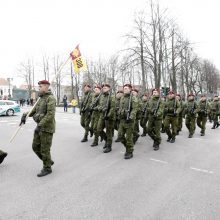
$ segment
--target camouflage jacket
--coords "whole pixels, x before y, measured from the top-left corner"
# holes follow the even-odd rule
[[[216,114],[220,114],[220,104],[218,100],[213,100],[210,105],[211,113],[214,114],[212,113]]]
[[[199,116],[207,116],[210,112],[210,106],[208,102],[209,101],[202,101],[200,100],[198,104],[198,107],[197,112]]]
[[[179,114],[181,110],[179,101],[175,99],[177,98],[174,97],[172,98],[168,98],[166,102],[164,104],[164,111],[165,115],[170,116],[174,116]]]
[[[55,115],[56,105],[56,101],[54,97],[51,92],[47,92],[49,93],[43,93],[39,95],[40,97],[40,99],[35,107],[31,112],[29,116],[32,117],[33,117],[34,120],[38,125],[41,129],[41,131],[47,132],[50,133],[54,133],[55,131]]]
[[[184,111],[184,115],[187,115],[189,117],[195,117],[197,116],[198,106],[198,105],[195,100],[188,100],[185,105]]]
[[[147,101],[142,101],[141,106],[141,118],[147,118],[149,114],[148,110],[149,106],[149,102],[146,100]]]
[[[115,119],[116,116],[115,111],[115,98],[111,95],[112,94],[108,92],[101,94],[99,105],[97,107],[98,111],[102,114],[100,116],[104,119],[116,120]],[[105,117],[106,115],[106,119]]]
[[[131,94],[125,94],[123,95],[125,96],[121,97],[119,111],[119,115],[120,119],[125,119],[125,121],[128,117],[126,116],[129,116],[130,119],[134,121],[136,119],[138,108],[138,101],[136,97],[135,97]],[[129,109],[129,103],[131,99],[130,108],[130,112]]]
[[[84,113],[89,112],[91,111],[90,107],[92,100],[92,93],[93,92],[89,91],[87,92],[86,92],[84,97],[83,98],[82,102],[81,103],[80,110],[80,114]]]
[[[150,117],[154,117],[159,120],[162,120],[163,116],[164,108],[164,101],[161,100],[159,96],[152,96],[149,102],[149,106],[148,109],[149,115]]]

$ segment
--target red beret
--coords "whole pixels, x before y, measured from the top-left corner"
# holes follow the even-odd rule
[[[134,91],[138,93],[139,91],[136,89],[132,89],[132,91]]]
[[[177,94],[175,95],[181,97],[181,95],[179,94]]]
[[[125,87],[129,87],[131,90],[132,88],[131,84],[126,84],[122,86],[124,87],[123,88]]]
[[[86,87],[90,88],[92,87],[88,84],[85,84],[84,87]]]
[[[124,93],[123,90],[119,90],[118,89],[117,94],[120,93]]]
[[[142,95],[148,97],[150,95],[147,93],[145,93]]]
[[[188,94],[188,97],[191,96],[195,97],[193,96],[196,96],[192,93]]]
[[[111,88],[112,87],[108,84],[106,83],[102,85],[102,89],[103,87],[107,87]]]
[[[174,94],[174,92],[173,91],[169,91],[168,94],[171,95],[169,94]]]
[[[155,91],[159,92],[159,89],[155,89],[157,88],[153,89],[152,88],[152,93]]]
[[[38,82],[38,85],[45,84],[46,84],[50,85],[49,81],[45,80],[42,80]]]
[[[101,86],[97,85],[94,87],[94,89],[97,88],[101,90],[102,89]]]
[[[213,96],[216,97],[218,97],[218,95]]]

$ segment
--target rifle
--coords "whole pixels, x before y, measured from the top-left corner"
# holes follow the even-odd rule
[[[130,117],[131,106],[132,96],[132,92],[130,92],[129,102],[126,116],[126,121],[129,121]]]
[[[102,94],[102,93],[101,91],[94,101],[91,106],[91,111],[93,111],[94,107],[96,107],[97,104]]]
[[[146,102],[145,106],[142,111],[142,115],[144,116],[144,119],[146,119],[147,113],[147,102]]]
[[[174,117],[176,114],[176,96],[173,98],[175,98],[174,103]]]
[[[159,108],[160,101],[160,97],[157,102],[156,109],[154,111],[153,116],[156,117],[157,117],[157,113]]]
[[[86,98],[86,100],[82,102],[82,107],[80,113],[80,114],[85,112],[86,110],[86,106],[88,102],[91,92],[90,91]]]
[[[107,129],[108,125],[108,119],[107,114],[108,116],[109,108],[110,100],[111,92],[110,92],[107,99],[105,106],[104,118],[105,122],[105,126]]]
[[[192,114],[194,114],[195,106],[195,101],[194,99],[193,105],[191,109],[190,114],[194,115]]]

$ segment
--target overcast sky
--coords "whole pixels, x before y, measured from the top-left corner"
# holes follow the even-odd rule
[[[29,56],[37,62],[41,60],[43,54],[53,55],[60,54],[68,56],[71,51],[79,43],[83,55],[90,58],[92,57],[96,58],[100,56],[107,57],[119,50],[123,47],[123,35],[132,29],[132,23],[135,11],[143,9],[147,6],[147,0],[6,0],[0,0],[0,77],[13,77],[16,82],[17,69],[20,62],[26,61]],[[219,29],[220,13],[220,0],[160,0],[160,5],[165,8],[168,8],[170,16],[175,18],[177,23],[191,42],[195,42],[194,46],[200,57],[211,59],[220,70],[220,60],[219,56],[220,48],[220,33]]]

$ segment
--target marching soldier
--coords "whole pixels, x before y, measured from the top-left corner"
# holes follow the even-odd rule
[[[204,95],[202,95],[200,100],[198,104],[198,108],[197,113],[198,113],[197,122],[198,127],[201,128],[201,136],[204,136],[205,135],[205,131],[206,127],[207,117],[209,113],[209,104],[207,100],[206,101],[206,96]]]
[[[168,97],[167,101],[166,101],[164,106],[165,106],[164,110],[165,116],[164,124],[164,128],[168,137],[167,142],[174,143],[177,133],[177,127],[178,119],[177,117],[179,113],[180,109],[180,105],[178,101],[175,96],[174,92],[170,91],[169,90]],[[170,128],[170,124],[171,126],[171,131]]]
[[[166,133],[164,126],[165,116],[164,112],[163,114],[162,125],[161,133]],[[166,96],[161,96],[161,100],[165,103],[167,98]]]
[[[101,89],[101,87],[97,85],[94,89],[94,95],[92,99],[92,102],[90,107],[91,111],[91,129],[93,134],[94,132],[94,140],[92,144],[91,143],[91,147],[97,146],[98,144],[99,134],[97,129],[98,127],[98,123],[100,115],[100,112],[98,110],[98,106],[100,102],[100,98],[102,94]]]
[[[189,135],[188,138],[192,138],[196,128],[196,123],[195,125],[196,121],[197,113],[198,106],[195,100],[194,94],[189,94],[188,96],[188,100],[185,106],[185,111],[184,116],[186,113],[186,117],[185,124],[186,126],[189,131]]]
[[[134,131],[133,138],[134,144],[135,144],[140,136],[139,133],[139,123],[141,116],[141,101],[139,97],[138,96],[138,90],[136,89],[132,89],[132,94],[135,98],[136,97],[138,104],[137,114],[136,117],[134,125]]]
[[[49,89],[50,84],[47,80],[43,80],[38,82],[39,88],[39,95],[40,99],[35,108],[30,112],[29,117],[33,117],[34,121],[37,123],[37,127],[35,128],[33,141],[32,146],[33,150],[36,154],[43,162],[43,168],[39,174],[37,174],[38,178],[49,174],[53,172],[52,171],[51,167],[54,163],[52,159],[51,160],[51,155],[50,151],[52,143],[53,133],[55,133],[55,115],[56,101],[53,95]],[[26,119],[26,117],[25,116],[29,113],[24,113],[21,120],[21,123],[25,123]]]
[[[148,98],[148,94],[144,94],[142,98],[141,113],[140,126],[143,128],[143,132],[141,136],[143,137],[146,136],[147,132],[148,134],[147,130],[148,114],[149,114],[148,111],[148,105],[149,107]]]
[[[178,120],[177,118],[177,135],[179,135],[179,133],[182,129],[183,117],[184,105],[184,101],[182,99],[180,94],[176,94],[176,98],[179,102],[180,106],[179,113],[177,116]]]
[[[149,102],[149,107],[148,111],[149,113],[148,128],[148,135],[153,139],[154,143],[153,142],[153,147],[155,151],[159,150],[159,146],[161,142],[161,136],[160,132],[162,123],[164,107],[164,103],[163,102],[160,98],[159,91],[158,89],[153,89],[152,92],[152,96]]]
[[[100,99],[100,103],[97,108],[100,112],[100,118],[99,116],[98,126],[97,131],[98,129],[98,134],[105,140],[105,144],[103,148],[104,149],[103,152],[105,153],[109,153],[112,149],[112,143],[114,126],[115,116],[115,98],[112,96],[110,91],[111,87],[109,84],[103,84],[102,87],[103,94]],[[104,128],[106,129],[106,133],[104,132]]]
[[[133,156],[134,144],[133,139],[134,125],[137,112],[138,108],[138,102],[136,98],[132,94],[132,86],[129,84],[125,84],[123,87],[124,95],[121,99],[120,102],[120,106],[119,113],[120,117],[119,132],[119,139],[126,149],[126,151],[124,155],[124,159],[131,159]]]
[[[115,102],[116,110],[116,117],[115,126],[115,130],[119,131],[117,130],[119,130],[120,118],[119,114],[120,102],[122,95],[123,97],[123,92],[124,91],[120,90],[118,92],[117,90],[116,99],[116,104]],[[120,142],[120,140],[118,136],[117,135],[117,140],[116,138],[115,142]]]
[[[2,163],[4,159],[7,155],[7,153],[1,150],[0,151],[0,165]]]
[[[210,107],[211,109],[211,113],[213,122],[213,126],[212,129],[218,128],[219,126],[218,117],[220,113],[220,105],[219,100],[217,95],[216,95],[213,100]]]
[[[91,86],[89,84],[85,84],[84,87],[84,93],[85,95],[82,101],[80,108],[81,122],[80,120],[81,125],[85,130],[84,136],[81,142],[86,142],[88,141],[88,137],[89,131],[91,131],[91,135],[92,137],[92,132],[89,126],[91,121],[91,115],[90,111],[91,111],[90,107],[92,100],[92,95]]]

